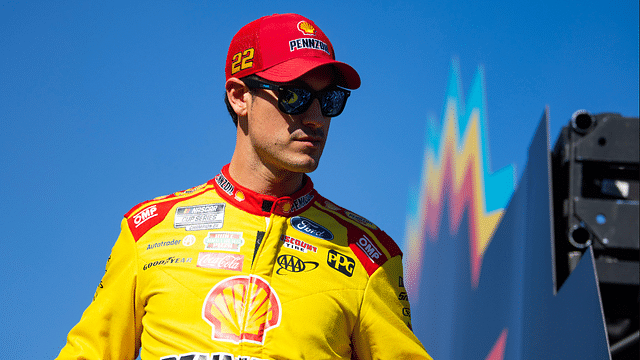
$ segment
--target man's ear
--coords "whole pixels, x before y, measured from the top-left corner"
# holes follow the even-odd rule
[[[238,116],[246,116],[247,114],[248,103],[250,95],[247,88],[242,81],[237,78],[233,77],[226,81],[225,86],[227,96],[230,104],[233,109]]]

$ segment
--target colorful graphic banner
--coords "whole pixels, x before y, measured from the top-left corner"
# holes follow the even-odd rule
[[[548,135],[548,111],[544,113],[530,146],[527,164],[517,189],[513,193],[513,170],[506,168],[494,173],[489,172],[483,77],[480,69],[473,83],[466,111],[460,107],[459,75],[458,65],[453,63],[441,133],[430,133],[424,161],[422,185],[417,204],[410,213],[407,224],[406,284],[412,305],[413,330],[434,359],[560,359],[609,359],[608,346],[592,252],[588,251],[560,290],[556,292],[553,279],[552,246],[551,173]],[[458,129],[462,129],[463,137],[458,137]]]

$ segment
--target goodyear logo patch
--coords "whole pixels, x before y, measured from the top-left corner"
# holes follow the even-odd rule
[[[165,265],[172,264],[191,263],[192,259],[193,258],[183,258],[172,256],[165,259],[154,261],[147,263],[143,266],[143,270],[147,270],[153,267]]]

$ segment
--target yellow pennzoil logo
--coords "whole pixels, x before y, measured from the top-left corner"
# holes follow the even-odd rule
[[[309,35],[314,36],[316,35],[316,29],[309,22],[305,21],[300,21],[297,26],[300,31],[305,35]]]
[[[234,343],[247,342],[259,344],[263,344],[265,335],[267,331],[280,325],[281,315],[281,307],[279,299],[275,291],[268,282],[255,275],[248,276],[237,276],[228,278],[215,285],[210,291],[204,301],[202,312],[202,317],[212,328],[212,339]],[[246,318],[246,322],[242,321]]]

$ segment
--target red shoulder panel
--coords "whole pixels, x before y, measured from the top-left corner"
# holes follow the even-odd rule
[[[190,189],[144,202],[137,205],[125,214],[129,228],[136,242],[149,230],[164,220],[170,211],[176,203],[192,198],[201,194],[204,191],[197,191],[204,189],[208,183]],[[214,188],[211,185],[207,190]]]
[[[347,229],[348,245],[370,276],[382,265],[389,259],[377,244],[380,243],[392,257],[402,254],[398,246],[387,234],[372,223],[356,214],[342,208],[323,198],[320,198],[319,203],[327,208],[322,210],[329,213],[334,219]]]

